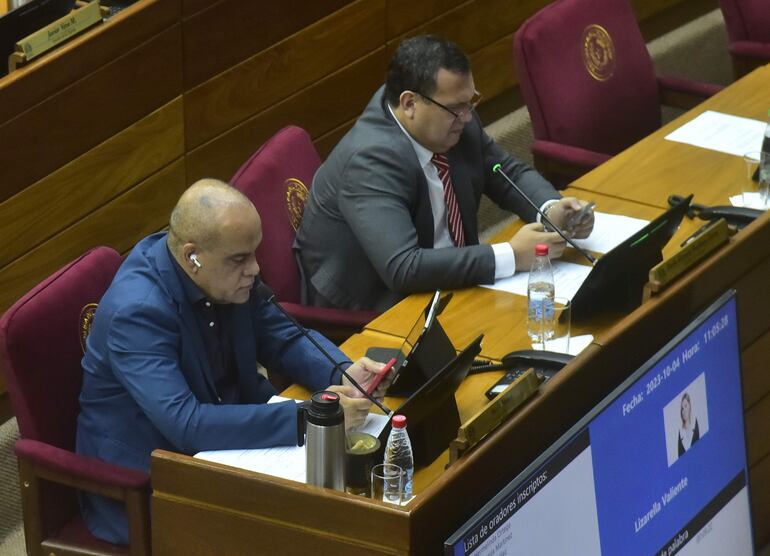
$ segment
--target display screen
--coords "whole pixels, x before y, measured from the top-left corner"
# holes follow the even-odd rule
[[[695,320],[490,501],[445,543],[445,554],[478,556],[552,554],[589,555],[752,555],[753,551],[750,517],[735,292],[728,292]]]

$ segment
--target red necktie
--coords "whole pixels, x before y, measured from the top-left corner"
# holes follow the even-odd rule
[[[447,222],[450,235],[455,246],[460,247],[465,246],[462,219],[453,186],[450,173],[448,160],[445,155],[436,153],[432,158],[432,162],[436,168],[440,179],[443,185],[444,195],[447,212]]]

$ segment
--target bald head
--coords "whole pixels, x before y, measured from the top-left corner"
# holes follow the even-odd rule
[[[232,217],[233,212],[253,213],[257,219],[256,210],[250,200],[239,191],[228,184],[219,180],[207,178],[196,182],[182,194],[170,217],[170,229],[168,241],[172,251],[186,243],[194,243],[204,248],[214,248],[221,240],[224,227]]]
[[[242,303],[246,301],[259,268],[255,258],[255,251],[262,239],[260,218],[254,206],[244,195],[228,184],[215,179],[204,179],[195,183],[183,193],[171,215],[167,242],[170,251],[181,267],[202,290],[208,298],[218,303]]]

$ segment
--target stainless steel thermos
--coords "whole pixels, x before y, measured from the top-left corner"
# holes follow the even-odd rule
[[[310,401],[298,415],[298,444],[302,445],[302,436],[305,436],[306,452],[306,483],[334,489],[341,491],[345,491],[345,437],[344,414],[338,394],[330,391],[321,391],[313,394]]]

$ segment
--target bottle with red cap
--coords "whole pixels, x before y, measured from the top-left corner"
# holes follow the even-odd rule
[[[392,427],[387,441],[385,450],[384,463],[396,464],[403,470],[404,474],[403,481],[404,485],[403,492],[403,500],[408,501],[412,496],[412,485],[414,469],[414,462],[411,444],[407,431],[407,421],[406,416],[397,414],[392,417]]]
[[[535,249],[535,257],[529,274],[527,295],[528,299],[527,328],[528,334],[533,343],[542,343],[553,335],[554,323],[554,306],[555,288],[553,272],[549,257],[549,249],[547,244],[536,244]]]

